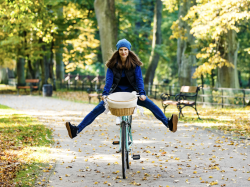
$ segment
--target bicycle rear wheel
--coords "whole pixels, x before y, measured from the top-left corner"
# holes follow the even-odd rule
[[[121,147],[122,164],[122,167],[123,179],[126,179],[126,162],[127,158],[126,160],[127,155],[126,146],[126,124],[123,120],[122,125],[122,136],[121,140],[122,139],[121,145],[122,149]]]

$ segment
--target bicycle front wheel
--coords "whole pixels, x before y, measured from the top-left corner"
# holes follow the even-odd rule
[[[131,132],[132,116],[131,114],[128,119],[128,125],[129,123],[128,128],[126,134],[127,132],[127,142],[131,141],[130,140],[130,136],[129,135]],[[127,169],[131,168],[129,166],[129,153],[130,152],[126,151],[126,159]]]
[[[126,160],[127,155],[126,144],[126,124],[123,120],[122,125],[122,136],[121,140],[122,138],[121,147],[122,145],[121,151],[122,163],[122,167],[123,179],[126,179],[126,162],[127,158]]]

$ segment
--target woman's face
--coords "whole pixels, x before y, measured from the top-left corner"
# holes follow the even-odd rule
[[[129,52],[128,48],[124,47],[120,47],[122,48],[119,48],[119,54],[121,58],[121,59],[125,60],[128,56]]]

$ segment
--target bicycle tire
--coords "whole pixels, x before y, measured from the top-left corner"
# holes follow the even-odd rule
[[[129,137],[130,139],[129,134],[129,130],[131,134],[131,129],[132,119],[132,115],[130,115],[128,121],[129,125],[127,134],[128,140],[129,143]],[[129,153],[130,152],[126,151],[126,159],[127,169],[129,169],[130,168],[129,163]]]
[[[126,148],[126,124],[123,120],[122,125],[122,142],[121,146],[122,146],[121,152],[122,160],[122,169],[123,179],[126,179],[126,155],[127,157],[126,151],[127,153]]]
[[[125,150],[126,152],[126,164],[128,170],[129,168],[129,151]],[[127,142],[129,142],[129,133],[130,132],[126,132],[127,134],[127,138],[128,136]],[[129,127],[128,126],[128,131],[129,131]]]

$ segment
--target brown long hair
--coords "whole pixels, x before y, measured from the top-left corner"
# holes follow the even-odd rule
[[[130,50],[128,56],[125,63],[125,66],[122,65],[122,63],[119,53],[118,49],[117,51],[114,52],[111,58],[107,61],[106,66],[109,68],[113,68],[115,66],[116,62],[117,64],[116,68],[118,69],[122,69],[124,68],[130,70],[128,69],[135,68],[137,64],[139,66],[143,65],[144,64],[140,61],[139,57],[133,52],[131,51]]]

